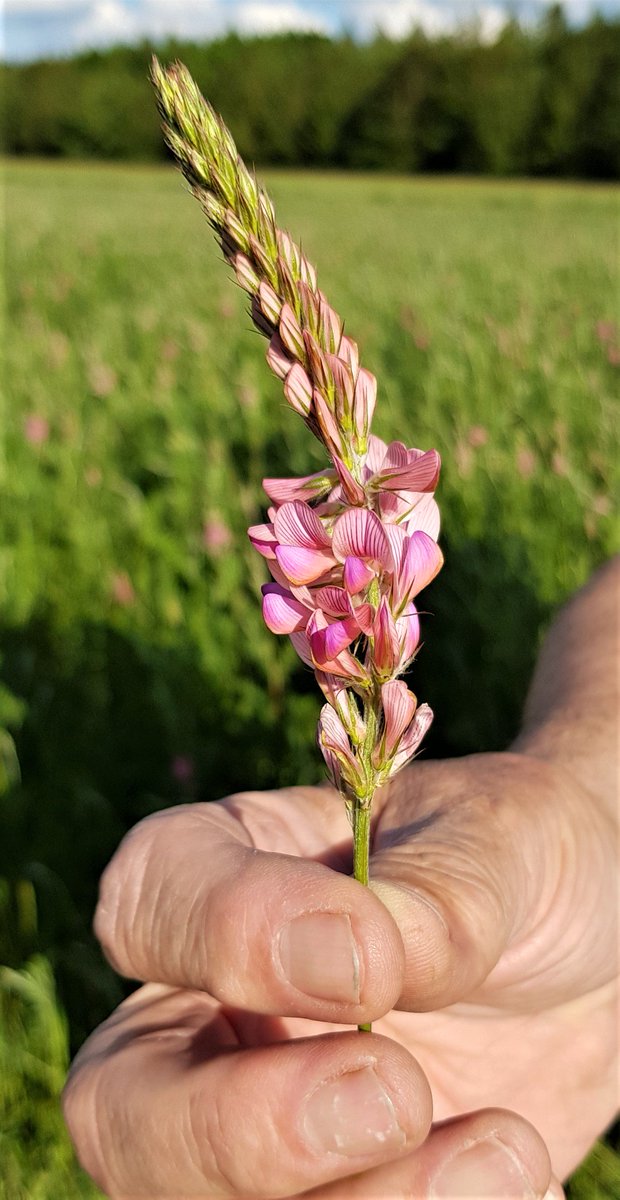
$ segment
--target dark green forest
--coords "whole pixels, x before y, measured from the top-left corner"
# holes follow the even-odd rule
[[[155,48],[164,60],[182,58],[231,128],[243,157],[259,164],[411,172],[429,172],[614,179],[620,174],[620,20],[595,16],[581,29],[569,26],[559,5],[552,7],[534,29],[509,21],[496,42],[488,45],[472,30],[432,40],[419,31],[400,43],[378,35],[369,44],[302,33],[244,39],[235,34],[204,44],[171,41],[155,47],[150,44],[84,53],[75,58],[2,66],[5,152],[15,155],[154,161],[165,156],[147,75],[149,58]]]

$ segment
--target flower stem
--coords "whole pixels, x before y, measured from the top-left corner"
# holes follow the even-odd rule
[[[353,806],[353,840],[354,844],[353,861],[353,875],[356,880],[367,886],[369,881],[369,864],[371,813],[370,806],[365,805],[357,798]],[[359,1032],[371,1032],[371,1024],[367,1023],[358,1026]]]

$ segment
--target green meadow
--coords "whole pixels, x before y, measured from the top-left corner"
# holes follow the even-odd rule
[[[320,449],[286,404],[264,361],[264,349],[197,206],[171,169],[13,163],[6,166],[6,376],[10,385],[0,470],[0,1033],[0,1147],[6,1200],[70,1200],[98,1195],[75,1165],[59,1119],[58,1096],[70,1053],[123,996],[123,985],[103,963],[90,932],[98,875],[126,829],[149,812],[178,802],[322,777],[313,739],[320,694],[289,646],[263,629],[258,598],[263,569],[244,532],[262,516],[261,477],[308,473],[322,465]],[[617,196],[609,186],[269,172],[265,176],[280,218],[319,268],[319,281],[380,383],[376,432],[442,453],[443,571],[425,596],[424,644],[410,683],[437,713],[426,754],[457,754],[506,746],[514,734],[537,647],[554,610],[618,546],[612,499],[618,488]],[[618,1137],[611,1134],[571,1183],[571,1200],[612,1200],[620,1183]]]

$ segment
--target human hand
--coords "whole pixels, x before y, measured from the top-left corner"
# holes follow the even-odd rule
[[[236,796],[220,804],[186,806],[151,816],[128,835],[104,876],[97,926],[105,950],[120,972],[151,983],[138,991],[93,1035],[77,1059],[66,1094],[66,1116],[83,1163],[109,1196],[283,1197],[314,1189],[317,1200],[445,1196],[543,1196],[550,1182],[548,1152],[525,1118],[541,1132],[559,1177],[574,1167],[613,1114],[615,1074],[608,1050],[613,1041],[613,844],[606,816],[563,771],[523,755],[506,754],[418,765],[402,775],[377,805],[370,892],[346,875],[351,834],[338,797],[325,788]],[[370,1036],[337,1028],[370,1020],[378,1022]],[[432,1093],[437,1124],[430,1133]]]

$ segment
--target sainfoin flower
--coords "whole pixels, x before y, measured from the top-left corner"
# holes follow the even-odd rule
[[[409,448],[399,440],[387,444],[370,431],[378,393],[375,377],[360,364],[358,347],[318,286],[316,272],[289,235],[278,228],[271,202],[239,157],[230,134],[180,63],[164,71],[155,60],[152,73],[167,141],[210,222],[239,285],[247,292],[253,324],[268,339],[267,362],[283,386],[285,399],[325,448],[325,470],[299,478],[267,478],[262,482],[270,503],[266,521],[248,530],[252,544],[265,561],[273,580],[263,586],[263,615],[269,630],[289,637],[302,660],[313,669],[325,697],[318,728],[318,740],[330,776],[353,811],[369,808],[375,790],[413,758],[433,717],[428,705],[420,705],[402,677],[418,651],[421,632],[416,599],[441,568],[443,557],[438,545],[439,511],[434,496],[441,464],[437,450]]]

